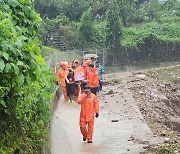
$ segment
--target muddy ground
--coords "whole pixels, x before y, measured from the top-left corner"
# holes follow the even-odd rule
[[[104,102],[101,105],[102,110],[106,110],[110,112],[107,114],[117,114],[117,118],[113,120],[129,119],[133,119],[139,115],[134,114],[135,109],[133,107],[133,103],[135,103],[143,116],[143,118],[139,117],[140,120],[146,122],[152,131],[152,135],[140,136],[131,136],[129,140],[135,142],[142,143],[146,143],[147,146],[144,147],[146,154],[153,151],[156,153],[180,153],[179,144],[180,146],[180,66],[170,66],[172,67],[160,68],[146,71],[130,72],[125,72],[110,74],[105,74],[104,77],[105,84],[102,92],[98,94],[99,99]],[[132,95],[133,99],[129,99]]]

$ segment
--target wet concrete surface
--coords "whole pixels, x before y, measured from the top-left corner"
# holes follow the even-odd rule
[[[146,143],[138,143],[131,139],[132,136],[140,139],[146,140],[146,135],[152,134],[148,126],[144,120],[133,98],[128,90],[128,88],[124,87],[119,88],[117,84],[117,86],[109,87],[111,86],[104,87],[104,92],[101,92],[98,97],[100,102],[100,114],[99,118],[95,119],[95,123],[93,139],[93,143],[91,144],[82,141],[82,136],[79,129],[79,120],[80,106],[75,102],[72,103],[68,102],[63,102],[62,99],[58,103],[56,111],[54,113],[51,125],[51,153],[54,154],[110,154],[138,154],[144,151],[144,147]],[[105,95],[109,89],[113,89],[114,94],[110,95]],[[119,122],[112,122],[113,119]]]

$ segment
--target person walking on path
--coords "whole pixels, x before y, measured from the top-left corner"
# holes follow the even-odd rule
[[[66,101],[70,100],[69,99],[67,95],[66,84],[65,79],[66,81],[67,76],[69,73],[69,72],[66,67],[66,63],[62,62],[60,62],[60,64],[61,68],[59,70],[57,74],[57,81],[61,83],[62,90],[63,92],[65,102]]]
[[[90,63],[91,65],[92,61],[90,60],[86,60],[82,65],[83,70],[84,72],[84,76],[86,80],[87,78],[87,73],[89,69],[88,65],[89,66]]]
[[[80,89],[79,85],[80,87],[81,85],[81,89],[83,89],[82,84],[85,78],[84,75],[84,71],[82,67],[81,68],[80,64],[78,60],[74,60],[74,72],[75,86],[75,96],[77,96],[78,97]]]
[[[79,120],[80,130],[83,136],[83,141],[86,141],[86,139],[88,143],[92,143],[93,141],[94,122],[94,117],[98,118],[99,114],[99,103],[96,95],[95,95],[90,91],[90,87],[87,85],[85,85],[84,90],[84,92],[79,95],[77,100],[78,104],[81,104],[80,121]]]
[[[101,65],[100,64],[97,60],[95,64],[98,71],[99,79],[100,77],[99,84],[99,91],[102,91],[103,82],[103,78],[102,74],[104,73],[104,67]]]
[[[72,69],[73,68],[68,68],[69,73],[66,78],[65,83],[66,81],[66,85],[67,95],[70,100],[71,104],[72,102],[72,97],[74,97],[74,88],[75,84],[74,73]]]
[[[90,88],[92,93],[96,95],[97,91],[98,93],[99,82],[100,78],[99,77],[97,68],[93,65],[95,64],[90,64],[89,66],[89,70],[87,72],[87,84],[88,84]]]

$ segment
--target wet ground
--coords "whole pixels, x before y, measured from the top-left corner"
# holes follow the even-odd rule
[[[135,100],[129,89],[126,78],[130,73],[125,73],[120,77],[118,77],[118,80],[115,80],[116,74],[113,78],[115,84],[109,84],[104,87],[103,92],[98,93],[98,97],[100,104],[100,114],[99,118],[95,119],[95,126],[93,139],[93,143],[91,144],[82,141],[82,137],[79,128],[79,120],[80,106],[75,102],[72,103],[68,102],[63,102],[61,98],[54,113],[51,125],[51,150],[52,154],[92,154],[138,154],[145,151],[149,144],[156,144],[162,141],[158,138],[154,137],[153,134],[144,119],[137,105],[138,104]],[[107,74],[106,78],[107,80],[111,78],[111,76]],[[117,82],[121,82],[121,84],[117,84]]]

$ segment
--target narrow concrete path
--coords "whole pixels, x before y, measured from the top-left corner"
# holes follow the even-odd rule
[[[99,98],[101,108],[100,109],[100,114],[99,118],[95,119],[95,126],[93,139],[93,143],[89,144],[85,142],[82,142],[82,137],[79,128],[79,120],[80,106],[76,102],[70,103],[64,102],[60,100],[56,110],[53,117],[51,125],[51,150],[52,154],[114,154],[138,154],[144,150],[143,148],[144,144],[135,143],[132,141],[130,141],[132,136],[135,136],[140,138],[144,137],[148,134],[152,134],[150,130],[143,118],[130,92],[127,87],[122,87],[126,84],[120,86],[106,87],[104,89],[105,93],[109,88],[114,90],[115,93],[112,95],[105,95],[99,94],[98,98]],[[112,122],[112,120],[118,120],[118,122]]]

